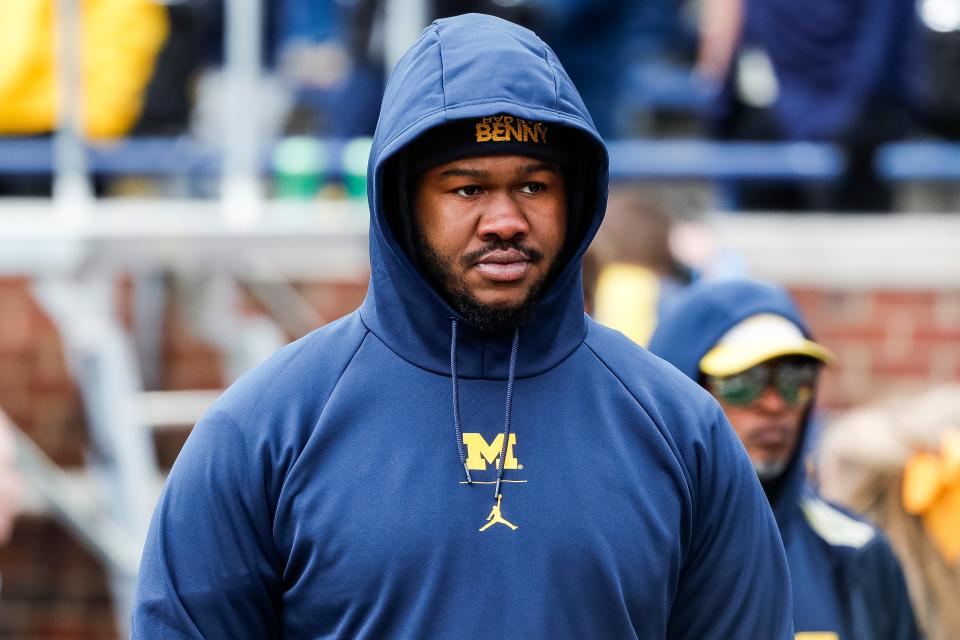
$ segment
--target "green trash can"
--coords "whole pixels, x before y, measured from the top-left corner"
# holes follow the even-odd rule
[[[365,137],[358,137],[349,141],[343,148],[342,163],[345,190],[349,199],[362,199],[367,197],[367,166],[373,138]]]
[[[323,142],[315,138],[306,136],[292,136],[281,140],[274,149],[272,159],[275,182],[275,193],[278,198],[287,199],[309,200],[314,199],[327,180],[329,164],[329,152]]]

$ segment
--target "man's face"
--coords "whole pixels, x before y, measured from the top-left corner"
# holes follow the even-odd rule
[[[708,382],[707,387],[717,399],[738,436],[743,443],[761,479],[768,479],[780,475],[790,461],[798,445],[802,430],[802,423],[813,393],[816,377],[815,373],[809,385],[791,402],[782,395],[776,384],[767,384],[758,397],[747,405],[731,404]],[[763,364],[776,368],[784,359],[776,359]],[[819,365],[807,363],[815,371],[819,371]]]
[[[428,274],[457,307],[467,307],[483,318],[493,318],[492,324],[505,321],[531,304],[540,293],[564,244],[566,227],[566,181],[559,165],[525,156],[472,156],[428,169],[416,183],[413,196],[414,214],[421,257]]]

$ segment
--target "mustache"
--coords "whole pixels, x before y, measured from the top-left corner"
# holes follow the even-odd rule
[[[461,264],[466,268],[472,267],[475,264],[482,258],[494,251],[503,251],[512,249],[521,253],[529,262],[534,263],[540,262],[544,257],[542,252],[520,241],[500,240],[494,240],[487,243],[482,247],[467,253],[460,260]]]

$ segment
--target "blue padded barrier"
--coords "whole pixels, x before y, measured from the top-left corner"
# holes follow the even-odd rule
[[[889,181],[947,181],[960,180],[960,144],[956,143],[927,141],[890,143],[881,148],[875,158],[876,166],[879,174]]]
[[[828,180],[839,176],[845,165],[843,153],[831,144],[800,142],[724,142],[690,139],[632,140],[610,141],[611,178],[618,180],[729,180],[733,179],[786,180]],[[220,172],[220,154],[217,148],[190,138],[129,138],[115,143],[102,143],[88,146],[88,167],[91,172],[114,175],[212,175]],[[891,181],[943,181],[960,180],[960,143],[913,141],[887,144],[880,149],[876,161],[879,174]],[[50,174],[54,161],[52,138],[0,138],[0,175]],[[327,172],[336,177],[340,172],[340,157],[344,144],[343,140],[326,140],[331,162]],[[270,150],[266,149],[262,155],[261,168],[267,173],[270,169]]]
[[[839,176],[845,164],[844,155],[831,145],[800,142],[787,143],[719,142],[699,140],[622,140],[609,143],[612,179],[723,179],[826,180]]]

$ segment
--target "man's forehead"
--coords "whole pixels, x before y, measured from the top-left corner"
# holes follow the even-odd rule
[[[563,176],[562,168],[558,163],[533,156],[519,155],[493,155],[489,156],[475,156],[456,159],[431,168],[430,172],[441,177],[471,176],[484,177],[502,173],[508,173],[521,177],[527,176],[541,172],[548,172]]]

